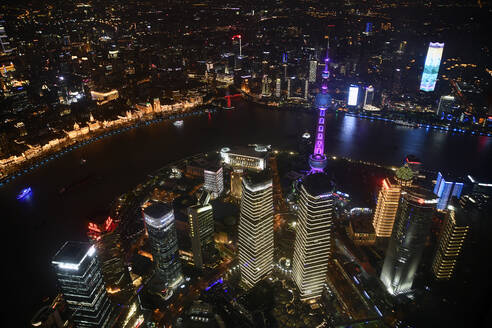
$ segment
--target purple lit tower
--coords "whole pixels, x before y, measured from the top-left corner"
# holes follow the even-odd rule
[[[321,93],[318,93],[315,100],[315,105],[319,111],[316,131],[315,136],[315,144],[313,154],[309,156],[309,164],[311,168],[310,173],[314,173],[323,172],[323,170],[327,165],[327,158],[324,152],[325,123],[325,111],[331,106],[332,100],[331,96],[328,93],[328,80],[330,76],[329,67],[329,58],[328,54],[329,48],[329,41],[328,39],[327,52],[325,60],[325,66],[322,75],[322,82]]]

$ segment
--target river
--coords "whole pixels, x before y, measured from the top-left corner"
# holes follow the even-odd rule
[[[3,229],[6,240],[4,252],[7,257],[3,270],[6,279],[3,283],[8,286],[11,305],[23,307],[26,316],[31,316],[42,297],[55,294],[56,288],[54,273],[51,268],[50,259],[65,240],[85,240],[87,220],[107,208],[113,199],[143,181],[148,174],[168,163],[195,153],[217,149],[225,146],[255,143],[269,144],[295,149],[303,133],[314,129],[315,116],[309,113],[290,111],[271,110],[239,100],[235,104],[237,110],[217,112],[211,116],[197,116],[186,118],[182,127],[176,127],[168,121],[133,129],[125,133],[114,135],[75,150],[30,173],[24,175],[0,189],[0,207],[2,211]],[[492,138],[487,137],[445,133],[435,130],[418,129],[396,126],[388,122],[366,120],[334,113],[327,116],[325,149],[327,154],[348,157],[388,165],[400,165],[407,154],[415,154],[421,159],[426,169],[439,170],[457,175],[471,174],[489,181],[492,177],[489,169],[492,162]],[[32,199],[21,202],[16,200],[16,194],[25,186],[31,186],[33,191]],[[89,181],[61,195],[57,192],[64,186],[90,175]],[[87,160],[85,165],[79,164],[82,158]]]

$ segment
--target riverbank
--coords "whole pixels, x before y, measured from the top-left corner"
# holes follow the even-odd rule
[[[72,151],[84,146],[103,139],[107,137],[122,133],[142,126],[147,126],[167,120],[176,121],[186,117],[209,114],[217,112],[218,108],[207,108],[199,109],[183,113],[177,113],[166,115],[156,115],[149,117],[145,117],[142,119],[137,119],[115,126],[102,130],[95,130],[77,139],[71,139],[55,148],[48,151],[46,153],[18,164],[10,168],[7,173],[0,181],[0,187],[1,187],[13,181],[24,174],[28,173],[47,164],[51,161],[59,158]]]
[[[400,117],[403,113],[394,111],[388,112],[378,112],[374,113],[370,112],[356,112],[340,110],[335,110],[336,112],[363,119],[384,121],[385,122],[390,122],[396,125],[412,128],[434,129],[444,132],[466,134],[474,136],[483,136],[492,137],[492,130],[478,125],[472,126],[461,124],[457,124],[454,122],[446,121],[440,124],[433,122],[436,120],[429,120],[426,118],[412,117],[414,116]],[[247,97],[247,101],[271,110],[305,112],[314,112],[312,106],[307,106],[306,104],[296,103],[283,103],[282,106],[276,106],[269,103],[260,101],[250,96]],[[423,114],[421,113],[411,113],[414,114]]]

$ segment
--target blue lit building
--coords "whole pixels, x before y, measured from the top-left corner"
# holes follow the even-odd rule
[[[162,297],[166,299],[172,295],[175,288],[182,282],[183,278],[178,250],[177,235],[175,225],[174,211],[171,204],[160,202],[152,202],[148,207],[144,208],[143,214],[148,234],[155,267],[155,273],[153,278],[152,287],[153,290],[162,294]]]
[[[55,270],[59,286],[72,315],[72,320],[77,328],[105,328],[111,326],[112,314],[112,306],[108,297],[104,284],[100,266],[96,256],[96,248],[89,243],[68,241],[61,248],[53,258],[52,263]]]
[[[442,210],[446,209],[451,198],[454,197],[460,198],[463,188],[464,184],[462,182],[458,182],[446,181],[441,172],[438,173],[435,186],[433,192],[439,199],[437,205],[437,209]]]

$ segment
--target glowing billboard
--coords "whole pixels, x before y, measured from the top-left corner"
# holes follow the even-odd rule
[[[357,105],[358,95],[359,90],[358,86],[352,85],[351,85],[349,89],[348,104],[350,106],[355,106]]]
[[[441,59],[443,51],[444,43],[434,43],[430,42],[426,58],[420,86],[420,90],[428,92],[430,91],[434,91],[439,69]]]

